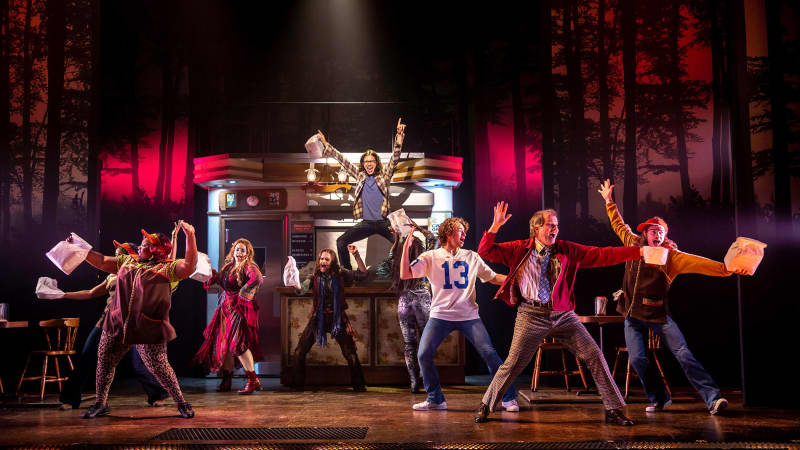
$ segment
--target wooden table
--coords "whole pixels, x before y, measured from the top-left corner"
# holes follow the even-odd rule
[[[624,323],[625,317],[618,315],[591,315],[587,316],[578,316],[579,320],[584,324],[589,323],[595,323],[599,325],[599,346],[601,351],[604,355],[604,344],[603,325],[615,323]]]
[[[0,321],[0,328],[28,328],[28,321]],[[4,394],[4,389],[1,377],[0,380],[0,394]]]

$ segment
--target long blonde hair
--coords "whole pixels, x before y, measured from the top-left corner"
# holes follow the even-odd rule
[[[230,270],[233,270],[239,284],[244,284],[243,276],[244,270],[249,264],[256,268],[258,268],[254,261],[254,248],[250,241],[244,238],[238,238],[233,244],[224,261],[226,267],[231,267]],[[244,245],[246,252],[246,256],[242,263],[237,264],[235,261],[234,254],[236,248],[238,244]]]

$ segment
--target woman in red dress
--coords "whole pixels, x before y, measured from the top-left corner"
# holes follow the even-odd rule
[[[252,244],[246,239],[241,238],[235,241],[225,260],[225,264],[219,272],[214,271],[212,277],[205,284],[206,289],[215,284],[222,287],[221,300],[210,322],[204,332],[205,341],[195,356],[195,362],[203,364],[213,372],[221,370],[222,381],[216,391],[223,392],[230,391],[234,357],[238,358],[248,377],[247,385],[238,393],[248,394],[261,389],[261,383],[255,373],[254,362],[263,358],[258,346],[258,305],[255,297],[263,278],[253,259],[254,251]]]

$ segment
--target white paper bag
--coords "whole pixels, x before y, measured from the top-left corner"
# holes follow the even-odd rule
[[[728,271],[732,271],[744,269],[748,275],[753,275],[764,256],[764,249],[768,244],[752,239],[743,237],[737,237],[736,241],[731,245],[724,259],[725,266]]]
[[[668,255],[668,249],[664,247],[657,246],[643,246],[643,256],[645,263],[649,264],[658,265],[665,265],[667,261]]]
[[[45,277],[40,277],[37,282],[35,293],[38,299],[59,299],[64,297],[64,292],[58,289],[56,280],[51,278]]]
[[[299,272],[296,263],[295,259],[291,256],[289,256],[283,272],[283,281],[284,285],[290,287],[294,287],[300,285],[299,278]]]
[[[83,262],[92,246],[87,242],[74,233],[71,233],[73,242],[61,241],[45,255],[61,270],[68,275],[79,265]]]
[[[208,255],[202,252],[198,252],[198,258],[195,270],[190,277],[190,278],[204,283],[210,279],[212,275],[211,261]]]
[[[305,147],[311,159],[318,159],[323,157],[324,146],[320,138],[320,135],[317,133],[310,137],[305,144]]]
[[[403,237],[407,236],[412,229],[411,223],[411,219],[405,213],[404,209],[401,208],[393,212],[388,215],[387,218],[390,222],[392,229]]]

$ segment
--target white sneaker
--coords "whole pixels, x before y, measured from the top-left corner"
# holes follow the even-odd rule
[[[446,410],[447,406],[446,401],[439,404],[435,403],[426,400],[419,403],[414,404],[412,408],[417,411],[438,410]]]
[[[711,415],[717,415],[721,410],[725,409],[728,405],[728,401],[724,398],[719,398],[714,402],[713,406],[709,411]]]
[[[507,412],[519,412],[520,409],[518,403],[516,399],[512,399],[511,401],[505,402],[507,401],[502,401],[502,405]]]
[[[666,409],[672,404],[672,400],[668,399],[664,404],[652,403],[651,405],[647,406],[645,410],[647,413],[651,413],[661,411]]]

